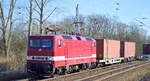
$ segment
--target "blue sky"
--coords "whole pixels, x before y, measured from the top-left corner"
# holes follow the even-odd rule
[[[75,10],[75,4],[79,3],[80,13],[80,14],[84,15],[99,14],[105,14],[110,16],[117,15],[121,21],[126,23],[134,21],[134,18],[139,18],[137,19],[144,17],[150,17],[149,15],[150,13],[150,7],[149,3],[150,5],[150,0],[60,0],[62,1],[62,5],[60,6],[63,6],[65,9],[67,11],[63,13],[67,15],[73,14],[74,16]],[[115,10],[115,8],[119,8],[121,10],[117,11]],[[116,5],[116,3],[119,3],[119,5]],[[146,23],[146,20],[145,21]]]
[[[145,22],[143,23],[147,25],[142,27],[148,31],[150,30],[150,0],[57,0],[56,4],[57,3],[59,2],[59,6],[63,8],[65,12],[62,14],[65,14],[65,16],[71,15],[75,15],[75,7],[78,2],[79,6],[79,10],[80,14],[84,15],[101,14],[107,15],[111,17],[115,16],[119,16],[118,17],[120,21],[128,24],[132,22],[134,22],[138,24],[139,25],[141,24],[135,20],[139,20],[143,22]],[[148,18],[144,20],[141,18],[145,17]],[[117,10],[116,12],[116,8],[119,8],[118,12]],[[119,5],[116,5],[116,3],[119,3]]]
[[[52,11],[53,8],[56,7],[58,8],[58,12],[53,14],[50,19],[51,20],[56,21],[64,18],[68,16],[74,16],[75,14],[75,8],[76,4],[79,4],[79,11],[81,15],[86,15],[84,16],[95,14],[102,14],[107,15],[111,17],[116,16],[118,16],[120,21],[125,23],[136,22],[135,19],[141,19],[145,24],[149,25],[150,17],[150,0],[54,0],[48,4],[49,8],[47,8],[47,11]],[[20,4],[17,4],[18,6],[25,5],[25,6],[28,5],[28,0],[18,0],[18,3]],[[147,17],[147,19],[143,20],[141,18],[143,17]],[[117,8],[121,9],[118,11],[114,10]],[[9,0],[4,0],[2,1],[6,2]],[[116,3],[119,3],[119,5],[116,5]],[[47,12],[46,16],[48,14]]]
[[[74,16],[75,14],[75,8],[76,4],[79,4],[79,11],[81,15],[85,16],[95,14],[102,14],[107,15],[111,17],[116,16],[118,16],[120,21],[129,24],[131,22],[136,22],[138,25],[139,23],[135,21],[135,18],[139,20],[140,19],[148,26],[144,26],[142,27],[148,31],[146,32],[150,31],[150,0],[53,0],[47,5],[49,6],[46,11],[53,11],[51,10],[55,8],[53,7],[57,7],[58,8],[58,12],[56,14],[56,12],[49,18],[51,21],[55,21],[63,19],[66,17],[70,16]],[[28,0],[18,0],[17,6],[27,6],[28,4]],[[11,1],[9,0],[1,0],[7,5],[4,5],[7,9],[8,5],[8,1]],[[17,17],[25,17],[26,20],[29,17],[23,15],[25,14],[25,13],[21,15],[17,15]],[[143,17],[147,17],[147,19],[143,20],[141,18]],[[118,11],[114,10],[117,8],[121,9]],[[25,12],[27,11],[21,10],[21,12]],[[116,3],[119,3],[119,5],[116,5]],[[45,15],[49,14],[50,13],[46,13]],[[17,13],[19,12],[14,12]],[[149,34],[150,36],[150,33]]]

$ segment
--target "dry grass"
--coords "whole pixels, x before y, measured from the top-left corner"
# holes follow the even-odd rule
[[[7,57],[1,56],[0,59],[0,71],[13,70],[22,69],[25,65],[25,54],[21,53],[23,54],[19,54],[15,55],[16,54],[11,54]]]
[[[2,56],[1,58],[0,56],[0,71],[5,71],[7,68],[7,62],[8,62],[7,58]]]
[[[105,80],[103,81],[139,81],[142,77],[143,76],[148,73],[150,73],[150,65],[146,65],[148,66],[139,67],[141,68],[134,69],[125,73],[123,73],[119,75],[113,77]]]
[[[0,63],[6,63],[8,61],[6,57],[2,56],[0,58]]]

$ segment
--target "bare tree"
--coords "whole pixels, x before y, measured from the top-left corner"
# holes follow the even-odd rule
[[[29,21],[28,32],[28,36],[30,36],[32,31],[31,32],[32,28],[32,21],[33,9],[33,0],[29,0],[30,3],[29,10],[30,8],[29,13]]]
[[[86,23],[87,23],[86,29],[87,35],[98,38],[103,37],[101,38],[105,38],[110,37],[111,31],[109,30],[113,28],[112,27],[111,25],[112,25],[110,20],[107,16],[97,15],[91,15],[93,16],[88,16],[87,19]]]
[[[17,0],[11,0],[10,3],[8,11],[8,15],[6,18],[4,14],[3,2],[1,0],[0,3],[0,19],[2,26],[0,29],[2,30],[2,35],[3,33],[2,37],[3,35],[4,50],[4,54],[7,56],[9,51],[10,45],[10,43],[12,31],[13,28],[11,27],[13,26],[12,22],[13,16],[15,5]]]
[[[52,13],[51,11],[47,17],[44,17],[44,11],[47,4],[50,0],[35,0],[36,6],[37,4],[37,10],[36,8],[34,9],[38,14],[40,18],[38,19],[40,27],[40,34],[43,34],[43,25],[45,21],[49,18],[56,9],[55,7],[53,11],[52,9]]]

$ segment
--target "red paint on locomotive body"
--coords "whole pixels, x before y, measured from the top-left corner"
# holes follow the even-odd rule
[[[80,36],[70,36],[57,35],[53,36],[31,36],[29,37],[29,41],[27,57],[27,64],[45,63],[47,63],[53,65],[53,67],[60,67],[64,66],[80,64],[87,63],[96,62],[96,41],[94,39],[82,37]]]

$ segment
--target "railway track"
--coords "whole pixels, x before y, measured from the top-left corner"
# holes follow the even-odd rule
[[[57,75],[53,77],[55,78],[50,78],[38,79],[28,78],[29,79],[16,80],[19,81],[33,81],[31,80],[36,81],[93,81],[95,80],[100,81],[114,76],[127,71],[130,70],[143,66],[147,64],[150,64],[149,61],[132,61],[134,62],[129,62],[120,64],[116,64],[108,66],[98,68],[90,70],[83,70],[83,71],[70,74],[62,75]]]
[[[74,73],[65,75],[55,76],[54,78],[50,78],[39,80],[36,79],[36,81],[90,81],[97,80],[99,78],[103,77],[104,80],[104,77],[102,76],[107,76],[108,78],[108,75],[112,75],[113,73],[113,76],[115,72],[115,74],[118,73],[120,71],[131,68],[132,67],[134,67],[143,64],[147,63],[147,61],[134,61],[132,62],[124,63],[120,64],[116,64],[109,66],[98,68],[90,70],[86,70],[79,72]],[[20,80],[23,81],[29,81],[29,79],[23,79],[25,80]],[[34,80],[33,78],[32,80]]]
[[[101,73],[100,73],[96,75],[91,76],[80,79],[74,80],[75,81],[101,81],[109,78],[120,74],[128,71],[131,70],[138,68],[142,66],[150,64],[148,60],[147,62],[141,63],[139,65],[139,63],[131,65],[128,66],[115,69]]]

